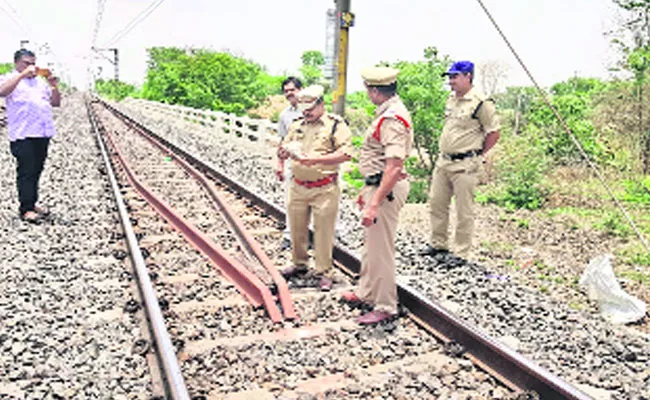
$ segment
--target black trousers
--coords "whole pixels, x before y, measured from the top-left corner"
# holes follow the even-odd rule
[[[11,154],[17,159],[17,183],[18,195],[20,204],[19,211],[21,216],[28,211],[33,211],[38,198],[38,183],[45,164],[50,138],[26,138],[28,139],[17,140],[10,143]]]

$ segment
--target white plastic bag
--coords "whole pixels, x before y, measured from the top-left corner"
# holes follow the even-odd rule
[[[580,285],[586,288],[589,297],[599,302],[601,310],[601,316],[615,324],[621,324],[634,322],[642,318],[646,312],[646,304],[642,301],[626,293],[620,286],[614,274],[611,261],[613,257],[611,254],[605,254],[592,259],[579,281]]]

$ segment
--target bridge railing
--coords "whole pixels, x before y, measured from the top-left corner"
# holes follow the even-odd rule
[[[267,141],[277,136],[276,124],[269,120],[265,119],[255,119],[245,116],[240,117],[235,115],[217,111],[197,109],[178,105],[171,105],[163,103],[140,99],[133,99],[129,98],[122,102],[129,107],[135,107],[147,115],[156,116],[154,115],[176,118],[176,123],[191,128],[201,127],[205,130],[213,131],[219,134],[229,135],[259,143],[262,148],[267,147]]]

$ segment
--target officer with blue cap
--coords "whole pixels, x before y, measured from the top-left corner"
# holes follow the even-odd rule
[[[478,174],[482,166],[483,157],[496,143],[500,136],[500,125],[493,100],[473,88],[474,64],[469,61],[457,61],[442,75],[448,77],[452,91],[446,103],[444,127],[439,140],[439,153],[433,173],[429,203],[431,224],[432,231],[429,244],[421,251],[420,255],[431,256],[449,252],[448,236],[449,214],[451,198],[455,198],[457,217],[454,254],[466,259],[471,249],[474,226],[474,191],[478,181]]]

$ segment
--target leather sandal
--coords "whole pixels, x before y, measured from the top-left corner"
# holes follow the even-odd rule
[[[38,206],[34,206],[34,211],[44,217],[50,216],[51,212],[48,207],[42,206],[43,207]]]
[[[390,313],[385,311],[372,311],[357,318],[357,322],[361,325],[375,325],[380,323],[387,322],[391,321],[397,318],[397,314]]]

